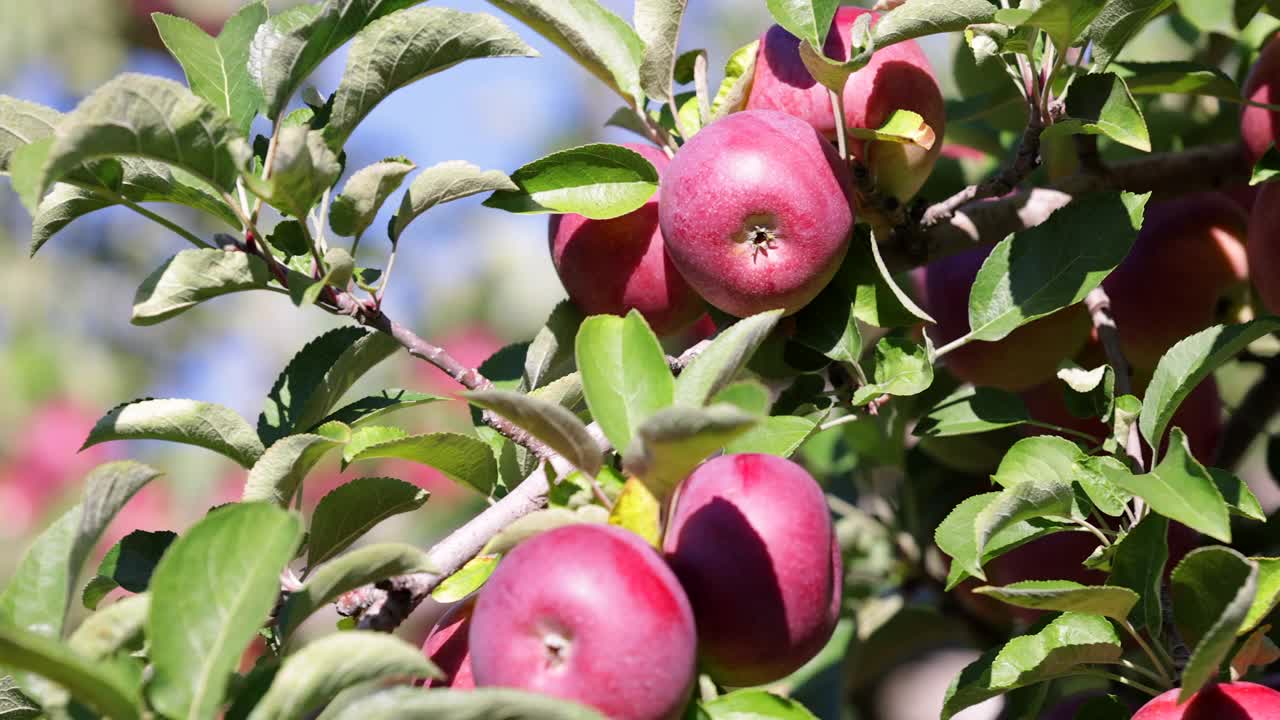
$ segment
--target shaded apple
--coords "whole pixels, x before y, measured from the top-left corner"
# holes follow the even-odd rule
[[[937,137],[930,149],[904,143],[851,141],[849,150],[866,164],[880,189],[902,201],[910,199],[926,181],[941,151],[946,125],[944,101],[932,69],[920,46],[913,39],[877,49],[867,65],[851,75],[842,93],[847,127],[877,130],[896,110],[910,110],[920,115]],[[829,91],[813,79],[800,57],[800,40],[776,24],[761,36],[747,109],[780,110],[806,121],[830,139],[837,137]],[[859,16],[869,13],[874,25],[879,14],[861,8],[841,7],[837,13],[823,49],[826,56],[843,61],[849,58],[853,25]]]
[[[1262,186],[1250,217],[1247,248],[1249,272],[1255,288],[1266,312],[1280,315],[1280,184],[1270,183]]]
[[[552,215],[549,222],[548,239],[553,263],[571,301],[586,315],[609,314],[623,316],[633,309],[639,310],[657,335],[671,335],[687,327],[705,313],[705,304],[678,272],[665,251],[660,224],[657,193],[641,207],[623,216],[605,220],[593,220],[577,214]],[[656,147],[639,144],[623,144],[650,161],[661,175],[668,163],[668,157]]]
[[[1081,349],[1089,335],[1091,324],[1086,308],[1077,304],[1022,326],[1006,337],[996,342],[974,341],[945,355],[944,364],[957,378],[975,385],[1015,391],[1026,390],[1054,376],[1061,360],[1071,357]],[[915,275],[923,306],[938,323],[927,327],[927,331],[935,346],[940,347],[970,332],[968,301],[973,282],[992,248],[980,247],[936,260]]]
[[[585,523],[547,531],[521,543],[502,560],[477,597],[469,637],[474,678],[477,686],[504,686],[552,695],[594,707],[610,717],[625,720],[657,720],[679,717],[692,689],[695,673],[696,640],[693,615],[686,595],[662,558],[637,535],[612,526]]]
[[[1270,104],[1280,104],[1280,40],[1272,39],[1264,48],[1246,80],[1242,92],[1245,98],[1255,103]],[[1256,163],[1266,151],[1280,136],[1280,112],[1257,106],[1245,106],[1241,116],[1241,135],[1249,156],[1249,163]]]
[[[445,677],[439,679],[431,678],[425,681],[425,687],[450,687],[456,689],[469,689],[475,687],[468,637],[477,596],[473,595],[449,608],[431,630],[423,646],[423,652],[441,671]]]
[[[659,216],[667,251],[684,278],[708,302],[727,313],[743,317],[779,307],[792,314],[811,301],[833,277],[848,249],[854,217],[848,198],[849,174],[832,146],[806,123],[778,111],[740,111],[710,124],[687,142],[670,162],[660,187]]]
[[[1133,720],[1270,720],[1280,717],[1280,692],[1258,684],[1247,682],[1234,682],[1205,686],[1184,703],[1178,704],[1179,689],[1170,690],[1153,699],[1145,705],[1133,716]]]
[[[800,667],[826,644],[838,619],[841,591],[841,560],[823,490],[801,466],[780,457],[760,454],[741,454],[716,457],[697,468],[678,489],[673,515],[664,540],[665,555],[689,595],[697,622],[700,657],[703,669],[719,682],[731,686],[757,685],[779,679]]]
[[[1102,284],[1108,294],[1126,359],[1137,369],[1153,369],[1165,351],[1181,339],[1230,316],[1231,310],[1242,302],[1248,274],[1244,241],[1249,219],[1236,202],[1220,192],[1202,192],[1148,205],[1142,230],[1128,256]]]

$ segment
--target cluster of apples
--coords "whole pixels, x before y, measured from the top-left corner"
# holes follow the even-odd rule
[[[813,79],[800,57],[800,40],[776,25],[762,35],[746,109],[712,123],[688,140],[672,158],[653,146],[626,145],[652,162],[660,175],[660,192],[642,208],[616,219],[592,220],[576,215],[553,216],[548,229],[552,259],[571,300],[586,314],[624,314],[636,308],[659,335],[674,335],[704,316],[707,303],[738,318],[781,307],[791,314],[808,304],[831,280],[847,252],[855,218],[849,169],[831,142],[837,133],[828,90]],[[917,112],[939,138],[945,130],[944,100],[929,64],[916,42],[904,42],[878,51],[868,65],[851,76],[843,91],[846,125],[853,128],[876,129],[898,109]],[[912,145],[854,140],[849,149],[865,165],[880,191],[905,202],[926,180],[942,147],[940,142],[927,149]],[[849,58],[853,23],[868,10],[846,7],[839,9],[823,51],[838,61]]]
[[[698,668],[724,686],[752,686],[778,680],[798,669],[827,643],[838,619],[842,585],[841,560],[823,490],[801,466],[768,454],[724,455],[704,463],[681,484],[659,552],[634,533],[611,525],[581,524],[552,529],[526,540],[509,552],[477,594],[450,609],[428,636],[423,650],[446,675],[432,684],[461,689],[483,686],[515,687],[576,701],[620,720],[656,720],[680,717],[692,693]]]

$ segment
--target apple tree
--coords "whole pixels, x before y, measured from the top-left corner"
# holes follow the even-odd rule
[[[7,718],[749,718],[874,717],[869,691],[899,661],[960,627],[983,644],[937,701],[944,720],[999,697],[1004,718],[1280,718],[1270,620],[1280,597],[1280,550],[1242,464],[1280,407],[1280,124],[1280,4],[1265,0],[883,0],[873,9],[840,7],[837,0],[766,0],[775,23],[726,58],[710,58],[684,20],[688,0],[637,0],[629,20],[590,0],[491,0],[495,15],[409,0],[320,0],[273,13],[262,0],[247,3],[215,32],[171,14],[153,20],[188,83],[131,73],[112,78],[66,115],[19,98],[0,97],[0,170],[31,215],[31,254],[80,217],[120,205],[189,243],[139,282],[130,319],[145,326],[217,311],[216,297],[245,291],[280,294],[278,312],[329,312],[345,324],[303,346],[281,372],[254,424],[211,398],[128,398],[104,413],[83,444],[158,438],[219,453],[244,467],[241,495],[176,535],[130,534],[81,580],[106,524],[163,470],[128,460],[99,465],[85,478],[82,500],[36,538],[0,595],[0,714]],[[635,133],[634,142],[559,148],[518,168],[484,169],[461,159],[420,169],[410,158],[360,159],[344,149],[371,111],[395,91],[460,63],[536,57],[527,34],[541,35],[617,95],[611,124]],[[472,368],[383,310],[399,242],[438,205],[480,194],[485,211],[547,216],[549,254],[568,295],[535,336]],[[351,467],[388,457],[429,466],[490,502],[435,546],[360,541],[381,520],[423,507],[419,489],[391,477],[354,477],[305,514],[298,500],[312,470],[328,455]],[[452,399],[413,388],[355,389],[366,372],[400,352],[441,370],[464,387],[474,430],[411,435],[388,416]],[[935,74],[917,39],[947,33],[958,39],[953,94]],[[391,634],[426,599],[455,604],[422,644]],[[307,85],[320,63],[343,47],[348,55],[340,83],[322,91]],[[199,211],[222,232],[184,226],[154,207],[167,202]],[[297,633],[308,616],[334,605],[344,619],[326,635]],[[238,661],[259,637],[268,651],[249,669]],[[385,228],[374,217],[393,197],[400,205]]]

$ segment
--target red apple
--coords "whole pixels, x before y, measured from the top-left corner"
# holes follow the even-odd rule
[[[1249,272],[1260,299],[1267,312],[1280,314],[1280,184],[1271,183],[1263,185],[1251,215],[1248,234],[1247,253]]]
[[[1250,219],[1232,199],[1218,192],[1203,192],[1148,205],[1144,224],[1128,257],[1102,284],[1109,295],[1125,356],[1136,369],[1153,369],[1165,351],[1178,341],[1223,319],[1234,303],[1233,298],[1244,286],[1248,273],[1244,241]]]
[[[451,607],[439,620],[429,634],[423,646],[423,652],[442,672],[445,677],[441,679],[427,679],[425,687],[451,687],[455,689],[469,689],[475,687],[468,637],[477,596],[473,596]]]
[[[506,686],[556,696],[594,707],[610,717],[625,720],[677,719],[689,698],[695,674],[696,636],[690,603],[674,574],[639,536],[608,525],[582,524],[547,531],[521,543],[505,557],[480,592],[471,620],[469,640],[476,686]]]
[[[1280,104],[1280,41],[1272,39],[1264,48],[1247,78],[1243,88],[1243,94],[1250,101],[1265,104]],[[1280,136],[1280,113],[1257,106],[1245,106],[1241,116],[1241,135],[1251,163],[1256,163],[1266,151]]]
[[[912,198],[927,179],[942,148],[946,119],[943,97],[926,56],[915,41],[905,41],[875,51],[869,64],[852,75],[843,90],[846,125],[853,128],[874,129],[881,127],[897,109],[917,112],[938,138],[928,151],[919,146],[887,142],[851,141],[850,150],[867,164],[879,188],[902,201]],[[800,40],[775,24],[761,38],[747,108],[779,110],[805,120],[830,139],[835,139],[835,121],[828,90],[814,80],[800,58]],[[873,24],[879,17],[875,12],[853,7],[840,7],[824,46],[824,53],[833,59],[848,60],[853,26],[859,16],[870,13]]]
[[[1169,690],[1147,703],[1133,716],[1133,720],[1272,720],[1280,717],[1280,692],[1258,684],[1246,682],[1209,685],[1201,689],[1182,705],[1178,704],[1179,689]]]
[[[1091,326],[1087,312],[1082,305],[1075,305],[1020,327],[1004,339],[994,342],[975,341],[944,356],[945,365],[957,378],[975,385],[994,387],[1012,391],[1026,390],[1054,376],[1061,360],[1074,356],[1087,340]],[[916,277],[923,303],[938,324],[928,326],[927,331],[935,346],[941,346],[969,333],[968,301],[973,282],[992,248],[980,247],[935,261],[924,268]]]
[[[549,224],[549,242],[553,263],[570,299],[586,314],[624,315],[632,309],[638,310],[658,335],[671,335],[687,327],[704,314],[705,305],[675,268],[665,250],[659,223],[658,197],[656,193],[644,206],[621,217],[605,220],[592,220],[577,214],[552,215]],[[661,175],[670,161],[658,148],[640,144],[624,144],[651,162]]]
[[[719,682],[731,686],[756,685],[780,679],[800,667],[825,645],[838,618],[842,583],[841,562],[824,493],[811,476],[797,464],[779,457],[757,453],[716,457],[697,468],[679,488],[672,519],[663,543],[667,558],[688,593],[697,622],[700,657],[703,669]]]
[[[780,112],[759,110],[734,113],[706,127],[681,148],[669,165],[660,188],[659,217],[669,256],[690,285],[711,304],[732,315],[743,317],[779,307],[792,314],[812,300],[834,276],[848,248],[854,217],[848,198],[848,173],[833,147],[806,123]]]

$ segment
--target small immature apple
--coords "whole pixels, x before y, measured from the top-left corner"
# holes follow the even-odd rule
[[[1262,186],[1250,217],[1247,252],[1250,275],[1259,297],[1267,312],[1280,314],[1280,184],[1270,183]]]
[[[823,490],[803,468],[787,459],[758,453],[720,456],[700,465],[678,489],[673,517],[664,539],[665,556],[689,594],[697,624],[701,666],[718,682],[730,686],[748,686],[774,681],[796,670],[819,651],[829,639],[838,618],[842,583],[841,560]]]
[[[1242,94],[1250,101],[1263,104],[1280,104],[1280,41],[1272,39],[1264,48],[1246,80]],[[1271,145],[1280,139],[1280,112],[1257,106],[1246,106],[1241,115],[1241,135],[1248,152],[1250,163],[1256,163]]]
[[[1178,704],[1179,689],[1170,690],[1151,700],[1134,715],[1132,720],[1270,720],[1280,717],[1280,692],[1258,684],[1247,682],[1234,682],[1207,686],[1198,691],[1186,703]]]
[[[1242,300],[1248,274],[1245,244],[1249,218],[1230,197],[1213,191],[1182,196],[1147,206],[1144,224],[1129,255],[1103,283],[1110,300],[1125,357],[1135,368],[1153,370],[1163,354],[1179,340],[1224,319]]]
[[[1015,391],[1025,390],[1053,377],[1061,360],[1075,355],[1087,340],[1091,326],[1087,312],[1082,305],[1077,304],[1022,326],[1003,339],[995,342],[974,341],[945,355],[946,367],[959,379],[977,385]],[[928,326],[927,331],[935,346],[941,346],[969,333],[968,300],[977,273],[992,249],[988,247],[980,247],[934,261],[920,271],[916,278],[923,303],[938,324]]]
[[[926,181],[941,151],[946,122],[943,98],[929,62],[914,39],[876,50],[867,66],[852,74],[842,93],[847,127],[866,129],[879,129],[897,109],[918,113],[937,137],[930,148],[884,141],[873,142],[851,141],[850,150],[867,165],[880,189],[902,201],[910,199]],[[776,24],[761,37],[747,109],[775,109],[805,120],[830,139],[837,137],[829,91],[813,79],[800,57],[800,40]],[[874,24],[879,14],[858,7],[840,7],[822,50],[828,57],[843,61],[849,58],[853,25],[859,16],[869,13]]]
[[[658,335],[671,335],[687,327],[703,314],[705,304],[679,274],[666,253],[659,224],[658,199],[656,194],[644,206],[630,213],[613,219],[593,220],[577,214],[551,215],[548,236],[553,263],[572,302],[587,315],[604,314],[625,315],[632,309],[638,310]],[[661,174],[668,164],[668,157],[655,147],[639,144],[623,145],[644,156]]]
[[[473,675],[477,686],[503,686],[548,694],[594,707],[611,718],[623,720],[674,720],[689,699],[695,675],[696,637],[693,614],[684,591],[661,557],[638,536],[611,525],[581,524],[549,530],[521,543],[506,556],[478,594],[469,636]]]
[[[450,687],[454,689],[469,689],[475,687],[468,638],[473,613],[477,596],[473,596],[453,606],[440,618],[427,637],[423,646],[423,652],[445,675],[440,679],[427,679],[425,687]]]
[[[849,174],[834,148],[805,122],[777,111],[745,111],[732,114],[706,127],[686,143],[670,162],[660,187],[659,216],[668,254],[689,284],[712,305],[739,318],[780,307],[793,314],[815,297],[833,277],[848,249],[854,217],[848,198]]]

